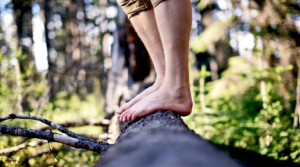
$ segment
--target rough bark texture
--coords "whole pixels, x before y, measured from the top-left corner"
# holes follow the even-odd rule
[[[159,111],[150,115],[124,125],[121,129],[121,133],[114,146],[110,147],[104,154],[100,161],[94,166],[109,167],[114,167],[118,166],[127,167],[202,167],[222,167],[226,166],[235,167],[242,166],[220,151],[211,144],[189,129],[180,117],[171,111]]]
[[[12,127],[4,125],[0,125],[0,134],[6,134],[10,135],[21,136],[31,138],[37,138],[45,140],[47,140],[50,142],[55,141],[53,142],[58,142],[64,144],[69,145],[76,148],[81,148],[89,150],[96,152],[101,153],[108,149],[110,145],[108,143],[104,142],[100,142],[92,140],[87,139],[81,136],[76,134],[78,138],[73,138],[68,136],[64,136],[59,134],[41,131],[38,130],[26,129],[18,127]]]

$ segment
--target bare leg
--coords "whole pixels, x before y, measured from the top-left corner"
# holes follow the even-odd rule
[[[168,0],[161,3],[154,9],[156,18],[156,20],[164,51],[166,68],[164,81],[160,88],[152,93],[123,112],[118,118],[122,121],[129,121],[152,113],[158,110],[167,110],[169,109],[181,115],[190,115],[193,104],[190,93],[188,63],[188,56],[189,40],[191,24],[191,6],[189,0]]]
[[[150,87],[137,96],[133,99],[127,103],[121,106],[119,110],[116,112],[119,114],[123,113],[123,112],[134,104],[150,94],[151,93],[159,89],[162,84],[164,78],[165,72],[165,63],[163,47],[161,41],[158,30],[156,22],[153,7],[152,9],[142,12],[139,14],[130,18],[130,20],[133,25],[136,31],[142,40],[147,49],[152,60],[157,74],[155,83]]]

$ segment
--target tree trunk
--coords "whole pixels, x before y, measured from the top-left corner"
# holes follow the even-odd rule
[[[189,129],[180,117],[171,111],[159,111],[135,121],[123,124],[121,128],[121,133],[115,144],[107,150],[95,166],[108,167],[114,167],[118,166],[127,167],[132,167],[134,166],[141,167],[202,167],[200,166],[209,167],[222,167],[226,166],[235,167],[242,166],[220,151],[207,141],[206,141]]]

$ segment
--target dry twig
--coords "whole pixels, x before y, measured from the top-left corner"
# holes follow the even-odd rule
[[[0,150],[0,154],[5,154],[18,151],[21,149],[23,149],[27,147],[33,147],[42,145],[46,143],[47,143],[47,141],[41,140],[39,141],[34,141],[27,143],[23,143],[16,146]]]
[[[88,139],[69,130],[57,124],[43,118],[29,115],[28,116],[22,115],[10,114],[10,115],[0,118],[0,122],[10,119],[28,119],[37,120],[46,124],[46,125],[50,126],[50,132],[47,132],[39,130],[26,129],[18,127],[12,127],[4,125],[0,125],[0,133],[2,134],[6,134],[26,137],[31,138],[37,138],[45,140],[52,141],[64,144],[75,147],[76,148],[81,148],[93,151],[100,153],[105,150],[109,147],[109,144],[105,142],[100,142]],[[68,136],[63,135],[59,134],[53,133],[52,134],[51,127],[57,129],[61,132],[67,134]],[[25,145],[19,145],[12,149],[19,149]]]
[[[86,139],[81,136],[59,125],[48,120],[41,117],[34,116],[28,115],[29,116],[25,115],[10,114],[10,115],[0,118],[0,122],[10,119],[17,119],[15,118],[22,119],[27,119],[36,120],[41,122],[53,128],[57,129],[61,132],[68,135],[68,136],[72,136],[70,137],[81,139],[79,138]]]
[[[52,141],[64,144],[75,147],[76,148],[81,148],[93,151],[100,153],[106,150],[109,146],[109,144],[105,142],[100,142],[84,138],[85,137],[80,136],[80,138],[76,138],[58,134],[50,132],[46,132],[38,130],[26,129],[18,127],[12,127],[4,125],[0,125],[0,133],[3,134],[7,134],[11,135],[27,137],[32,138],[37,138],[45,140],[47,140],[50,142]]]
[[[108,127],[110,123],[110,121],[106,119],[102,120],[103,121],[92,120],[80,119],[82,120],[71,121],[59,124],[58,125],[66,128],[67,127],[77,127],[89,125],[90,126],[95,126]],[[42,128],[38,130],[40,130],[44,131],[49,130],[49,126],[45,127]]]

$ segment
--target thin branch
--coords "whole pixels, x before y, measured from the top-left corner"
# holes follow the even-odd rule
[[[18,151],[24,148],[29,147],[33,147],[42,145],[46,143],[47,143],[47,141],[41,140],[39,141],[35,141],[27,143],[23,143],[16,146],[0,150],[0,154],[5,154]]]
[[[23,138],[26,139],[24,142],[20,142],[22,143],[18,145],[13,147],[7,148],[0,150],[0,154],[5,154],[13,152],[16,152],[20,150],[25,148],[30,147],[40,146],[48,142],[44,140],[36,141],[34,141],[26,143],[25,142],[28,138]],[[106,140],[111,138],[111,134],[107,134],[108,133],[104,134],[97,134],[99,135],[93,134],[90,135],[86,134],[79,134],[82,136],[88,139],[95,140]]]
[[[57,129],[61,132],[67,134],[67,135],[72,137],[75,138],[81,139],[85,139],[85,138],[65,128],[59,125],[48,120],[41,117],[34,116],[28,115],[24,115],[10,114],[10,115],[0,118],[0,122],[10,119],[16,119],[14,118],[23,119],[27,119],[36,120],[41,122],[53,128]],[[23,136],[26,137],[28,136]]]
[[[102,120],[103,121],[91,120],[82,119],[80,120],[72,121],[59,124],[57,125],[64,127],[77,127],[89,125],[90,126],[95,126],[108,127],[110,123],[110,121],[106,119]],[[45,127],[42,128],[38,130],[40,130],[44,131],[49,130],[49,126]]]
[[[94,151],[100,153],[104,151],[110,146],[108,143],[104,142],[100,142],[88,139],[76,134],[78,136],[80,136],[80,138],[66,136],[50,132],[46,132],[38,130],[26,129],[18,127],[12,127],[4,125],[0,125],[0,133],[2,134],[6,134],[20,136],[32,138],[37,138],[45,140],[52,141],[64,144],[75,147],[76,148],[82,148],[88,150]]]
[[[89,125],[90,126],[95,126],[108,127],[110,124],[111,123],[110,120],[105,119],[101,121],[94,120],[90,120],[82,119],[80,120],[72,121],[59,124],[58,125],[66,128],[69,127],[77,127]],[[111,138],[110,134],[104,134],[89,136],[91,135],[79,134],[82,136],[89,139],[96,140],[106,140],[110,138]],[[50,129],[50,127],[48,126],[44,127],[41,128],[37,130],[40,130],[45,131]],[[18,144],[21,144],[28,140],[28,138],[26,137]],[[104,135],[109,135],[106,137],[102,135]],[[99,137],[96,137],[97,136]]]

